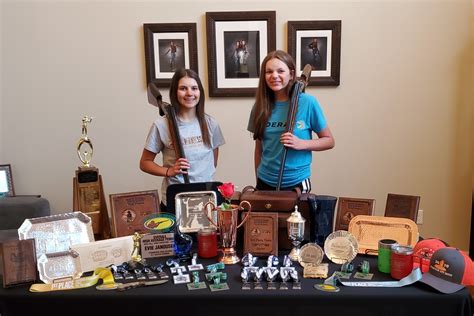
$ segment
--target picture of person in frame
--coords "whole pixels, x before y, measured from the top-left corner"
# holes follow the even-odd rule
[[[259,78],[259,65],[258,67],[259,59],[259,31],[224,31],[224,38],[225,78]]]
[[[302,37],[301,40],[301,71],[307,63],[312,66],[312,70],[316,70],[323,71],[327,70],[327,37]]]
[[[185,58],[184,39],[158,39],[159,62],[159,66],[160,72],[175,72],[177,69],[185,67]]]

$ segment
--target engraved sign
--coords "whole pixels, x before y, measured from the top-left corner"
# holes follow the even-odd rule
[[[173,256],[174,254],[173,246],[174,238],[174,233],[159,233],[157,234],[150,234],[146,235],[141,238],[141,249],[143,258],[151,258],[167,256]]]
[[[158,197],[158,190],[151,190],[147,191],[143,191],[115,194],[110,194],[110,202],[114,226],[115,237],[127,236],[136,233],[146,233],[148,232],[144,225],[145,219],[151,214],[158,213],[159,198]]]
[[[250,213],[244,227],[244,253],[251,253],[254,255],[278,255],[278,213],[272,212],[264,213]]]
[[[32,282],[36,281],[37,276],[36,261],[36,254],[35,250],[34,239],[28,239],[26,240],[13,240],[4,242],[0,244],[0,251],[2,254],[3,267],[2,271],[3,277],[3,288],[19,284]]]
[[[416,222],[419,206],[420,196],[403,195],[399,194],[393,194],[390,193],[387,195],[387,199],[385,211],[385,217],[392,217],[407,218]]]
[[[375,205],[375,199],[364,199],[358,198],[340,197],[338,204],[336,221],[335,226],[335,231],[340,230],[348,230],[349,223],[355,216],[360,215],[372,215]]]

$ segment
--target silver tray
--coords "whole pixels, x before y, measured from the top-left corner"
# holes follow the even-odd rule
[[[39,276],[42,281],[49,284],[58,279],[69,278],[75,279],[80,278],[82,274],[80,262],[78,253],[72,250],[59,252],[46,254],[41,255],[38,260],[38,266]]]
[[[300,252],[298,258],[299,263],[303,268],[307,264],[320,265],[324,257],[324,252],[323,250],[318,244],[314,243],[308,243],[301,247]]]
[[[91,218],[81,212],[74,212],[29,219],[25,220],[18,230],[19,240],[30,239],[35,239],[37,259],[43,254],[67,251],[71,245],[86,243],[94,241]]]
[[[213,226],[205,215],[204,206],[207,202],[211,202],[217,207],[217,197],[215,191],[198,191],[196,192],[186,192],[178,193],[175,197],[175,201],[176,217],[180,230],[185,233],[196,232],[203,228],[207,228]],[[210,206],[209,208],[208,213],[215,222],[217,222],[217,212],[210,212]]]

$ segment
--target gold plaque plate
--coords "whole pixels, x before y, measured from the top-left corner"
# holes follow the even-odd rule
[[[326,238],[324,245],[324,250],[327,257],[333,262],[337,264],[342,264],[347,262],[351,262],[356,256],[358,251],[358,243],[356,238],[352,234],[348,232],[343,230],[339,230],[332,233]]]
[[[403,246],[409,246],[414,247],[419,238],[417,224],[411,220],[406,218],[400,218],[376,216],[358,215],[351,220],[348,231],[356,238],[359,244],[358,252],[362,254],[374,255],[378,255],[378,241],[382,239],[392,239],[397,241],[397,243]]]

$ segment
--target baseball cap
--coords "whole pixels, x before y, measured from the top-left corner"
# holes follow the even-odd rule
[[[440,239],[436,238],[428,238],[426,239],[420,240],[414,247],[413,251],[413,255],[422,258],[427,258],[429,259],[435,251],[441,248],[448,247],[450,246],[445,242]]]
[[[471,259],[463,252],[458,249],[451,247],[445,247],[437,250],[432,255],[430,260],[429,271],[424,273],[420,281],[430,286],[443,293],[449,294],[459,291],[466,285],[474,285],[474,265]]]

